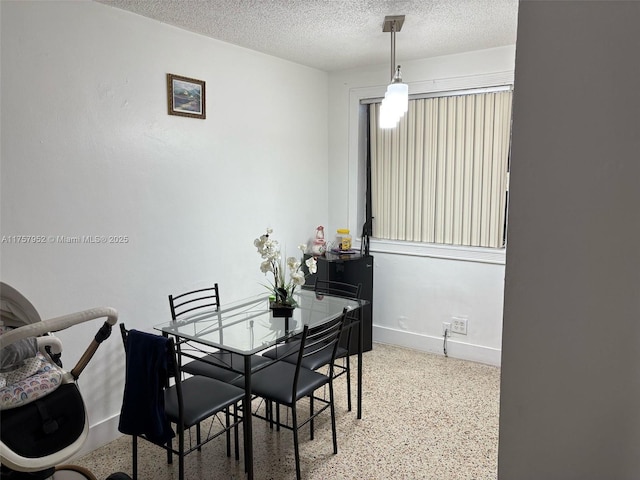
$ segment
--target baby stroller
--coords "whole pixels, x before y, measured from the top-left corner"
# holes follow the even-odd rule
[[[0,480],[85,480],[96,480],[89,470],[70,465],[60,465],[79,451],[88,436],[89,425],[84,403],[77,386],[76,381],[95,353],[100,344],[110,336],[112,327],[117,321],[117,311],[107,307],[91,309],[43,321],[31,303],[13,287],[0,281]],[[51,334],[81,323],[102,317],[107,318],[74,368],[69,371],[63,370],[61,360],[62,342]],[[119,473],[109,476],[111,480],[128,479],[128,475]]]

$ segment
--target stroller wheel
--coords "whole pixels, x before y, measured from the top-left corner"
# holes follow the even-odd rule
[[[118,472],[113,474],[112,474],[105,480],[131,480],[131,477],[127,474],[122,472]]]
[[[52,480],[97,480],[95,476],[88,470],[86,468],[74,465],[61,465],[55,467],[55,471],[52,477],[51,476]]]

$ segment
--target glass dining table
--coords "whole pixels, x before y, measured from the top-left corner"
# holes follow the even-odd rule
[[[269,307],[269,298],[268,294],[251,297],[220,306],[219,310],[195,314],[178,321],[172,321],[160,324],[153,327],[166,335],[170,335],[182,340],[186,340],[219,350],[238,354],[243,360],[242,365],[228,365],[228,369],[244,375],[245,384],[244,389],[243,412],[251,412],[251,379],[252,367],[251,356],[257,354],[302,332],[305,325],[315,327],[338,317],[343,313],[343,309],[356,310],[369,302],[365,300],[351,299],[323,294],[317,294],[312,290],[302,290],[295,293],[294,297],[298,305],[292,312],[290,317],[275,317]],[[252,414],[245,414],[243,420],[245,463],[248,480],[253,478]],[[361,419],[362,369],[362,330],[356,322],[354,326],[358,332],[357,416]]]

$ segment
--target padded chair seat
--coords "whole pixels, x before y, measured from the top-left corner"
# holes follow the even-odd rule
[[[194,376],[182,381],[181,386],[183,395],[184,407],[183,416],[185,428],[195,425],[222,410],[229,404],[241,401],[244,396],[244,390],[219,380],[201,376]],[[165,390],[165,413],[172,423],[177,423],[179,417],[177,396],[175,386]]]
[[[281,361],[273,364],[251,375],[251,387],[252,393],[269,400],[286,405],[292,405],[294,401],[310,395],[317,389],[329,382],[329,377],[314,371],[305,368],[301,368],[299,374],[297,395],[295,399],[292,398],[293,383],[297,365]],[[245,381],[241,378],[231,382],[235,385],[242,387]]]
[[[297,353],[300,344],[300,340],[294,340],[270,350],[262,354],[265,357],[272,359],[281,359],[288,363],[295,364],[298,358]],[[323,349],[318,352],[303,358],[302,363],[302,367],[311,370],[316,370],[329,364],[331,360],[332,353],[330,349]],[[348,351],[345,347],[338,346],[336,358],[341,358],[348,355]]]
[[[200,360],[194,360],[189,362],[182,366],[182,371],[191,375],[196,375],[203,376],[220,380],[224,382],[230,383],[239,378],[243,379],[243,374],[237,372],[244,372],[244,357],[238,354],[226,352],[214,352],[207,355]],[[251,358],[251,366],[255,367],[270,361],[269,359],[254,355]],[[232,368],[237,371],[228,370]]]

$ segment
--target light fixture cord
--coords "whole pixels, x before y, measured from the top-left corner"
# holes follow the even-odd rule
[[[394,78],[395,72],[395,49],[396,27],[396,21],[394,20],[391,24],[391,81],[392,83]]]

